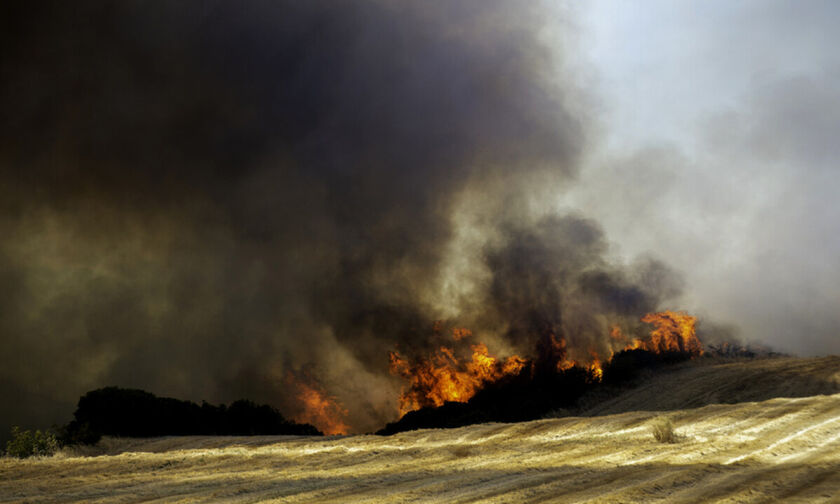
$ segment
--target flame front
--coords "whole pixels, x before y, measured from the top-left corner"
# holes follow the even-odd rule
[[[409,386],[403,390],[399,403],[399,411],[401,416],[410,411],[430,406],[440,406],[449,401],[466,402],[484,385],[497,380],[504,376],[518,374],[527,362],[519,356],[512,356],[502,361],[491,355],[486,345],[482,343],[472,345],[472,355],[469,361],[463,362],[457,358],[453,350],[447,347],[440,347],[431,357],[411,364],[397,352],[390,352],[390,368],[392,373],[401,376],[409,381]],[[467,332],[453,335],[457,341],[470,334]]]
[[[659,353],[666,351],[676,351],[686,353],[694,357],[703,355],[702,345],[696,336],[695,329],[697,318],[682,312],[663,311],[658,313],[650,313],[641,318],[642,322],[653,324],[655,327],[651,334],[650,342],[647,349],[654,352]]]
[[[348,412],[334,397],[330,396],[316,383],[297,378],[290,372],[287,376],[287,381],[293,384],[296,395],[302,409],[293,419],[296,423],[308,423],[314,426],[327,435],[348,434],[349,428],[345,422]]]
[[[685,352],[695,357],[703,354],[703,346],[697,338],[694,327],[697,323],[697,318],[682,312],[665,311],[657,313],[649,313],[642,318],[642,322],[652,324],[656,327],[650,334],[650,340],[656,352],[670,351]]]
[[[640,318],[641,322],[652,324],[655,328],[651,331],[648,339],[635,338],[629,341],[618,326],[611,326],[610,337],[613,342],[623,345],[623,350],[634,350],[639,349],[658,354],[665,352],[679,352],[687,354],[693,358],[703,354],[702,344],[696,335],[696,318],[683,312],[666,311],[649,313]]]
[[[466,402],[484,386],[506,376],[517,375],[535,362],[515,355],[501,360],[492,355],[484,343],[471,344],[472,354],[469,360],[458,358],[454,349],[442,346],[430,356],[411,362],[395,351],[390,352],[390,369],[393,374],[403,377],[409,384],[403,388],[399,402],[399,412],[401,416],[410,411],[426,407],[438,407],[449,401]],[[566,339],[550,333],[541,341],[537,354],[549,357],[553,369],[560,374],[576,367],[586,369],[593,380],[600,381],[604,374],[604,363],[609,364],[616,351],[641,349],[656,354],[667,352],[681,352],[693,358],[703,354],[702,346],[695,333],[696,317],[681,312],[663,311],[644,315],[639,321],[654,325],[648,337],[628,339],[618,325],[611,326],[601,349],[609,352],[609,356],[605,361],[594,347],[586,350],[588,357],[581,357],[581,349],[574,355],[581,360],[568,359]],[[457,328],[452,330],[452,337],[457,343],[470,338],[474,335],[469,329]],[[439,335],[441,331],[440,323],[435,324],[435,333]]]

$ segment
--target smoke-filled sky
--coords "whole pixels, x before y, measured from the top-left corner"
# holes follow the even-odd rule
[[[840,61],[839,4],[830,1],[800,2],[775,1],[645,2],[644,6],[596,0],[579,19],[584,26],[581,58],[589,62],[604,132],[578,182],[564,201],[599,221],[613,243],[628,255],[651,251],[683,274],[687,284],[683,299],[685,308],[737,326],[743,338],[760,341],[786,352],[808,355],[840,353],[840,203],[835,193],[840,184]]]
[[[578,5],[492,1],[287,1],[263,2],[4,2],[0,8],[0,309],[0,427],[66,422],[80,393],[106,385],[137,387],[161,394],[214,403],[244,397],[273,404],[290,416],[298,409],[289,375],[316,380],[347,407],[354,431],[370,431],[395,418],[399,379],[388,373],[388,350],[421,354],[439,343],[434,320],[469,327],[497,352],[529,353],[549,331],[569,340],[571,352],[601,345],[611,323],[632,329],[641,314],[663,307],[697,312],[708,333],[727,334],[802,354],[838,353],[838,205],[834,202],[839,70],[833,26],[838,9],[828,2],[797,7],[791,3],[649,2],[642,7],[599,1]]]

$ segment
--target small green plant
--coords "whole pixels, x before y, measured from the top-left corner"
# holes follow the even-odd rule
[[[50,456],[56,453],[59,449],[59,445],[55,436],[51,432],[37,430],[33,431],[23,430],[14,425],[11,430],[12,439],[7,442],[6,447],[6,455],[19,458],[26,458],[32,456]]]
[[[653,424],[652,429],[652,433],[655,440],[661,443],[673,443],[677,442],[678,438],[674,431],[674,427],[672,423],[669,419],[660,419]]]

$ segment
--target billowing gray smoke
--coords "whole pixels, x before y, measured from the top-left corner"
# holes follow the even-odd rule
[[[414,2],[359,1],[189,2],[5,2],[0,9],[0,118],[0,229],[4,237],[0,249],[0,381],[3,423],[33,424],[66,421],[80,393],[106,384],[142,388],[161,395],[216,402],[243,397],[274,404],[293,415],[298,405],[286,379],[288,371],[311,373],[350,410],[349,423],[357,430],[371,430],[394,418],[399,385],[388,373],[388,349],[420,353],[435,346],[430,328],[435,320],[457,321],[481,333],[501,350],[529,351],[546,326],[574,343],[598,341],[612,318],[634,318],[679,292],[679,281],[660,263],[648,259],[628,268],[608,262],[606,240],[596,224],[580,216],[557,216],[552,209],[557,192],[573,177],[586,140],[587,118],[572,112],[573,89],[556,83],[556,55],[540,43],[541,12],[524,2],[423,0]]]
[[[490,251],[486,258],[492,275],[487,306],[494,308],[496,324],[506,327],[506,339],[521,346],[526,341],[525,352],[532,350],[543,336],[552,334],[566,340],[574,358],[581,359],[590,350],[595,350],[601,355],[609,355],[608,335],[612,326],[621,323],[632,326],[641,315],[655,310],[662,302],[679,294],[681,285],[678,276],[662,263],[648,258],[640,260],[631,268],[609,265],[605,259],[607,244],[596,223],[577,216],[560,217],[549,215],[524,229],[518,228],[507,231],[502,247]]]

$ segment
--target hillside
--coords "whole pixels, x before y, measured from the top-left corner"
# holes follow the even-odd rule
[[[180,437],[139,440],[105,438],[87,458],[69,452],[42,460],[0,459],[0,502],[135,502],[139,501],[326,502],[695,502],[701,499],[722,502],[761,502],[778,498],[790,502],[833,502],[840,491],[840,394],[809,396],[805,393],[837,387],[840,359],[773,359],[713,365],[686,366],[655,378],[629,393],[598,405],[604,416],[555,418],[515,424],[482,424],[455,429],[406,432],[387,437],[367,435],[325,438],[301,437]],[[618,411],[648,403],[648,409],[668,409],[681,400],[700,401],[760,398],[775,391],[792,397],[664,411]],[[675,444],[656,443],[651,434],[651,424],[663,416],[672,421],[680,438]]]
[[[761,401],[778,397],[803,397],[816,395],[840,393],[840,356],[830,356],[819,358],[798,358],[786,357],[736,360],[730,361],[714,358],[702,359],[664,368],[637,386],[614,397],[605,398],[598,395],[582,398],[583,405],[572,413],[583,416],[595,416],[641,410],[661,411],[700,407],[711,404]]]

